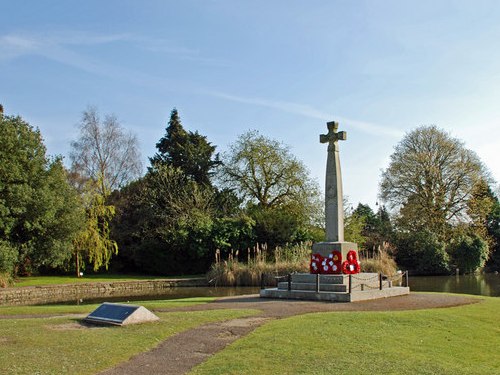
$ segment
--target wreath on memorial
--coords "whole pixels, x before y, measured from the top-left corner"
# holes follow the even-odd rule
[[[342,256],[340,251],[334,250],[326,257],[324,257],[319,254],[311,254],[310,273],[315,274],[340,274],[342,270]]]
[[[347,274],[356,274],[360,272],[360,265],[357,259],[357,255],[356,251],[352,250],[350,250],[347,254],[347,260],[342,263],[342,273]]]

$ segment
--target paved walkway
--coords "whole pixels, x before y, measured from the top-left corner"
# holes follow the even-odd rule
[[[260,299],[257,295],[221,298],[211,303],[183,308],[178,308],[173,311],[193,311],[223,309],[256,309],[262,312],[257,316],[235,319],[223,322],[207,324],[180,333],[169,338],[152,350],[135,356],[128,361],[102,373],[108,375],[132,374],[136,375],[147,374],[184,374],[188,372],[194,367],[239,338],[244,336],[271,319],[279,319],[301,314],[317,312],[344,311],[396,311],[435,308],[444,308],[480,302],[480,299],[457,295],[412,293],[405,296],[349,303],[335,303]]]

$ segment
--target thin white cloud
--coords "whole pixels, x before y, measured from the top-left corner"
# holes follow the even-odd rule
[[[228,61],[202,56],[200,51],[176,45],[168,40],[147,38],[135,35],[125,33],[119,34],[98,34],[90,32],[74,31],[67,31],[65,32],[38,33],[36,34],[23,32],[0,35],[0,60],[10,60],[25,55],[42,55],[51,59],[51,53],[57,50],[70,49],[73,47],[120,43],[120,42],[132,44],[136,48],[145,50],[156,53],[164,53],[174,57],[180,60],[189,61],[201,64],[217,66],[229,66]],[[57,60],[57,53],[54,59]]]
[[[130,39],[127,34],[99,35],[100,34],[77,32],[67,32],[63,33],[37,34],[23,33],[0,35],[0,59],[12,59],[24,55],[45,54],[55,48],[63,48],[64,46],[87,45],[96,45],[113,43],[119,41],[125,41]]]
[[[163,78],[128,69],[125,67],[107,63],[101,60],[79,53],[75,51],[75,46],[107,44],[121,42],[132,42],[138,40],[134,37],[127,34],[102,35],[90,33],[74,32],[69,32],[63,35],[59,34],[34,35],[18,33],[0,36],[0,60],[12,59],[24,56],[39,56],[52,61],[89,73],[115,79],[127,81],[136,84],[144,86],[158,86],[165,87],[168,83]]]
[[[375,135],[384,135],[399,138],[404,134],[401,130],[387,126],[355,120],[321,111],[311,106],[297,103],[282,101],[277,101],[259,98],[250,98],[233,95],[215,91],[204,91],[203,93],[216,97],[236,102],[260,106],[279,110],[288,113],[296,114],[315,119],[319,119],[325,121],[330,121],[335,118],[347,126],[355,128],[363,132]]]

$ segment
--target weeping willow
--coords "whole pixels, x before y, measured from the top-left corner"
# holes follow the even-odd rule
[[[115,207],[111,205],[106,205],[107,192],[103,194],[95,187],[100,185],[98,181],[88,183],[82,195],[86,209],[86,220],[84,228],[78,234],[74,240],[73,247],[75,252],[76,268],[77,275],[80,276],[80,270],[84,268],[86,260],[92,265],[94,272],[103,267],[108,268],[112,255],[118,254],[118,247],[116,242],[110,238],[110,231],[109,224],[115,214]]]

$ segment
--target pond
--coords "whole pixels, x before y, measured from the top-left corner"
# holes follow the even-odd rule
[[[92,304],[106,302],[127,302],[153,300],[164,300],[199,297],[217,297],[234,296],[252,294],[258,294],[261,288],[257,287],[174,287],[176,288],[164,289],[160,292],[154,291],[154,290],[147,294],[128,296],[122,296],[98,298],[89,298],[64,302],[55,302],[50,304]]]
[[[500,274],[482,274],[480,275],[440,276],[415,276],[409,278],[410,291],[457,293],[500,297]],[[164,290],[159,294],[156,292],[144,295],[97,298],[65,302],[68,304],[89,304],[107,302],[128,302],[150,300],[156,300],[175,299],[195,297],[214,297],[233,296],[249,294],[259,294],[260,287],[179,287]]]
[[[457,293],[500,297],[500,274],[488,273],[490,274],[450,276],[418,276],[409,278],[410,291],[446,292],[449,293]]]

